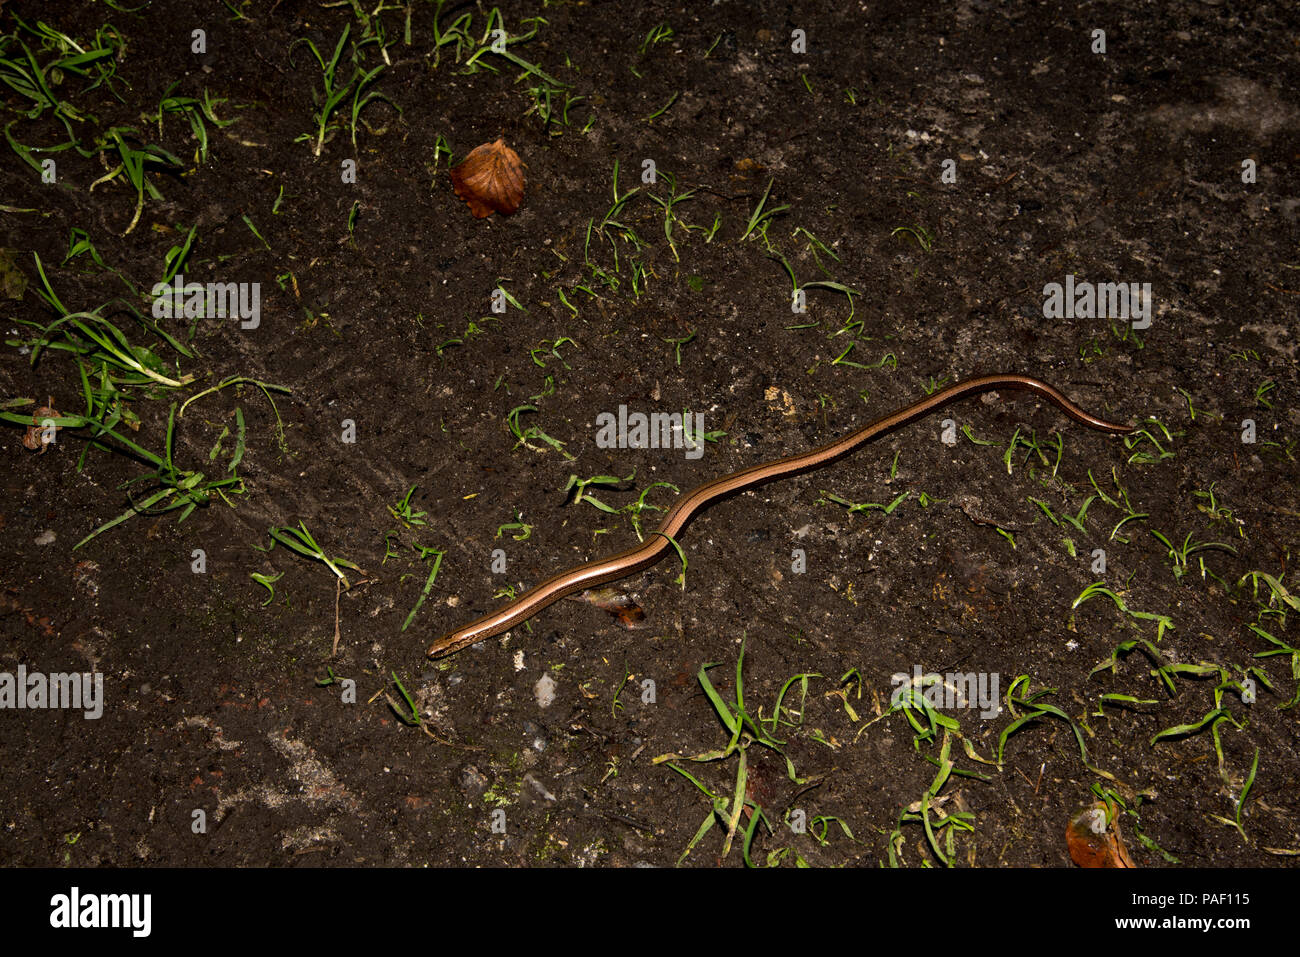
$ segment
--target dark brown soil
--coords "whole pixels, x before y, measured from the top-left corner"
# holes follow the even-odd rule
[[[24,709],[0,713],[0,863],[21,865],[1070,865],[1066,823],[1104,788],[1121,810],[1119,831],[1138,866],[1280,866],[1300,852],[1297,595],[1300,89],[1294,4],[503,4],[506,49],[568,88],[549,124],[533,109],[536,75],[489,51],[468,59],[487,34],[491,7],[445,4],[437,23],[467,18],[472,46],[434,61],[434,3],[394,3],[378,19],[391,61],[368,88],[354,146],[349,96],[317,158],[310,142],[322,74],[303,38],[328,57],[349,26],[340,74],[353,47],[374,31],[346,3],[9,1],[0,12],[5,56],[44,64],[60,54],[34,33],[38,18],[88,47],[110,22],[124,42],[110,83],[61,71],[54,91],[79,113],[70,126],[87,149],[115,125],[183,162],[148,169],[161,198],[146,197],[138,224],[116,152],[32,154],[57,165],[50,185],[12,147],[0,146],[5,268],[0,396],[86,412],[76,357],[28,344],[61,315],[40,294],[34,252],[70,312],[124,297],[146,314],[168,250],[196,231],[182,272],[191,281],[261,283],[261,321],[162,319],[185,357],[115,304],[104,310],[173,372],[196,377],[178,390],[124,385],[133,443],[160,454],[171,407],[235,375],[293,390],[232,386],[196,399],[175,422],[176,468],[222,477],[238,430],[247,426],[236,484],[181,520],[181,509],[133,517],[72,547],[159,487],[149,465],[121,449],[85,454],[91,429],[64,429],[44,454],[22,445],[30,406],[11,406],[0,512],[0,672],[102,672],[104,714]],[[633,595],[647,614],[638,630],[586,603],[563,601],[528,626],[433,663],[423,656],[437,637],[552,573],[636,542],[627,507],[657,481],[678,487],[811,448],[946,384],[980,373],[1021,371],[1050,381],[1098,416],[1147,424],[1130,444],[1013,392],[966,400],[832,466],[718,503],[680,539],[689,566],[673,556],[616,587]],[[503,136],[528,166],[523,208],[477,220],[452,192],[440,143],[458,159]],[[981,674],[996,679],[1001,708],[941,707],[949,728],[890,714],[891,674]],[[701,459],[675,449],[598,448],[597,416],[628,411],[701,413],[715,435]],[[1120,318],[1044,318],[1044,286],[1076,281],[1151,284],[1150,328]],[[5,86],[4,124],[24,147],[55,147],[69,138],[51,110]],[[739,655],[745,708],[779,742],[730,738],[698,676],[734,703]],[[270,529],[302,524],[329,555],[363,568],[338,592],[327,565],[276,546]],[[165,94],[218,99],[206,163],[182,114],[155,115]],[[565,493],[570,476],[633,476],[589,491],[616,513]],[[834,281],[795,315],[783,256],[800,283]],[[84,230],[106,268],[86,254],[67,261],[70,229]],[[746,798],[730,853],[722,855],[738,786]],[[441,552],[441,566],[410,627],[402,630]],[[378,41],[357,51],[367,72],[383,63]],[[520,306],[492,312],[492,290],[503,286]],[[766,230],[745,230],[768,188]],[[1095,581],[1133,613],[1103,595],[1073,603]],[[662,203],[694,191],[674,208],[670,239]],[[412,524],[393,511],[411,488]],[[206,31],[206,53],[192,53],[192,30]],[[655,487],[646,500],[663,507],[674,497]]]

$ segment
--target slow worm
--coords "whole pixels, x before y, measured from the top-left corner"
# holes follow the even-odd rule
[[[703,483],[679,498],[654,534],[638,545],[602,559],[582,564],[548,578],[500,608],[435,640],[428,650],[429,657],[441,657],[511,629],[567,595],[629,576],[657,562],[693,517],[720,498],[834,462],[877,437],[912,422],[949,403],[990,391],[1006,389],[1033,392],[1051,402],[1076,422],[1107,433],[1126,434],[1134,430],[1129,426],[1108,422],[1084,411],[1051,385],[1032,377],[1014,374],[997,374],[973,378],[946,388],[884,416],[844,436],[812,450],[756,465]]]

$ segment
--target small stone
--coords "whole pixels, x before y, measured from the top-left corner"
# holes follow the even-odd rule
[[[534,690],[537,703],[540,708],[546,708],[555,702],[556,683],[549,673],[544,675],[535,683]]]

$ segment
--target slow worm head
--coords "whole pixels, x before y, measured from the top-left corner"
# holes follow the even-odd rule
[[[657,562],[681,531],[696,514],[720,498],[832,463],[877,437],[912,422],[949,403],[994,390],[1031,391],[1050,402],[1076,422],[1109,434],[1126,434],[1135,431],[1131,426],[1109,422],[1086,412],[1050,384],[1026,375],[1000,374],[973,378],[946,388],[881,417],[851,433],[812,450],[760,464],[708,481],[681,496],[669,511],[655,534],[640,544],[616,554],[555,574],[496,610],[434,641],[427,652],[430,657],[441,657],[488,638],[502,634],[567,595],[629,576]]]

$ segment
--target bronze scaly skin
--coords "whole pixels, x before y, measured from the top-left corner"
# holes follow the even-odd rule
[[[1046,399],[1078,423],[1110,434],[1130,434],[1134,428],[1106,421],[1084,411],[1054,387],[1038,379],[1014,373],[979,376],[951,386],[879,418],[849,434],[810,451],[750,467],[703,483],[679,498],[654,534],[641,544],[605,558],[589,562],[551,576],[502,607],[439,638],[427,650],[430,657],[443,657],[482,640],[504,633],[565,596],[632,575],[657,562],[688,523],[699,512],[720,498],[832,463],[879,436],[910,423],[949,403],[994,390],[1028,391]]]

